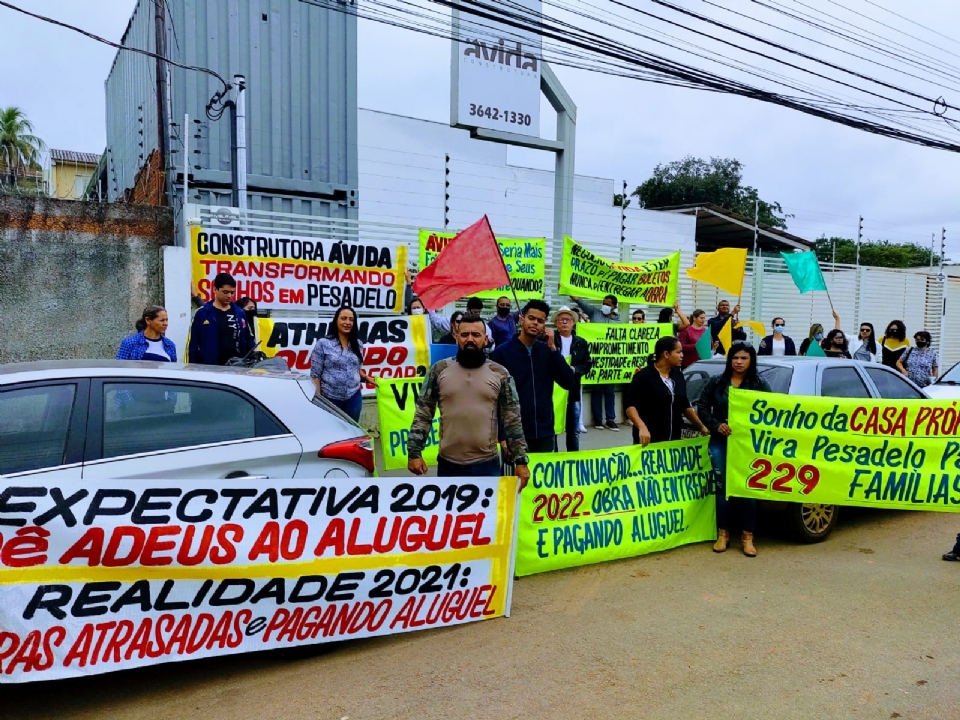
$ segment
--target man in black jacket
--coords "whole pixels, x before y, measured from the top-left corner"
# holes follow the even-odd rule
[[[559,345],[560,354],[569,362],[574,372],[574,387],[570,390],[567,403],[565,428],[566,434],[566,452],[580,451],[579,433],[581,406],[581,380],[590,370],[593,364],[587,341],[576,335],[577,316],[568,306],[563,306],[554,314],[554,322],[559,338],[555,337],[555,343]]]
[[[513,378],[519,395],[523,428],[528,452],[553,452],[557,449],[554,428],[553,391],[555,382],[568,391],[573,389],[575,382],[574,372],[563,358],[557,346],[554,330],[545,328],[550,306],[540,300],[530,300],[523,309],[520,318],[521,329],[518,336],[499,347],[492,353],[491,360],[505,367]]]

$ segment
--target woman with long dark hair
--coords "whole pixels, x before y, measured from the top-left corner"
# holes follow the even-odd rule
[[[135,327],[137,332],[123,339],[116,355],[116,360],[139,360],[161,362],[177,362],[177,357],[175,344],[165,336],[168,325],[168,313],[162,306],[153,305],[145,308]]]
[[[647,367],[635,373],[627,391],[626,413],[633,425],[633,443],[645,446],[651,443],[681,440],[684,416],[705,435],[709,431],[700,420],[687,397],[685,380],[680,368],[683,360],[683,350],[680,342],[676,337],[668,336],[659,339],[655,346],[654,354],[649,358]]]
[[[728,354],[724,373],[710,378],[698,401],[698,413],[710,431],[709,453],[717,481],[716,502],[718,538],[713,550],[719,553],[726,551],[729,542],[730,516],[731,505],[739,505],[741,514],[743,553],[749,557],[755,557],[757,553],[754,543],[754,534],[756,514],[756,500],[740,498],[726,498],[726,465],[727,439],[733,432],[728,423],[729,409],[729,393],[731,388],[771,392],[769,384],[759,376],[757,368],[757,356],[753,347],[745,343],[734,343]]]
[[[880,342],[882,353],[882,363],[887,366],[892,368],[897,369],[897,364],[903,354],[911,345],[910,341],[907,337],[905,325],[903,321],[899,320],[893,320],[888,325],[884,336]]]
[[[451,316],[449,322],[448,332],[445,334],[438,340],[438,344],[457,345],[456,336],[460,322],[465,313],[458,311],[454,311]]]
[[[311,376],[318,394],[345,412],[355,421],[359,420],[362,407],[360,382],[374,382],[362,368],[363,347],[358,338],[358,323],[355,311],[347,306],[338,309],[329,325],[326,336],[317,341],[311,356]]]
[[[861,322],[859,328],[858,337],[850,341],[850,353],[853,359],[865,362],[872,362],[876,363],[880,362],[880,347],[877,340],[874,327],[871,323]]]
[[[842,330],[834,329],[829,332],[821,344],[821,347],[826,357],[852,359],[849,350],[848,342],[845,335]]]

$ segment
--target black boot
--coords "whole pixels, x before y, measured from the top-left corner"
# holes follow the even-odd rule
[[[953,562],[960,561],[960,534],[958,534],[957,539],[954,546],[951,551],[941,556],[943,560]]]

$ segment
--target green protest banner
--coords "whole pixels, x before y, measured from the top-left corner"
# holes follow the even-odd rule
[[[410,428],[414,419],[416,398],[419,394],[423,378],[414,378],[389,380],[383,379],[379,380],[376,387],[376,393],[381,435],[381,444],[384,460],[384,470],[405,469],[408,463],[407,448]],[[429,465],[435,465],[437,461],[440,437],[440,423],[439,414],[433,418],[433,425],[422,454],[424,461]]]
[[[581,323],[577,327],[577,334],[588,342],[594,364],[589,373],[582,378],[582,383],[588,385],[630,383],[636,369],[645,367],[649,356],[653,353],[658,338],[673,335],[673,327],[670,323],[660,324],[615,324]]]
[[[894,401],[805,397],[735,390],[730,393],[729,424],[733,432],[728,441],[727,470],[727,495],[782,501],[897,509],[960,512],[960,412],[955,401],[910,400]]]
[[[607,295],[615,295],[619,300],[654,305],[672,306],[676,301],[680,255],[679,251],[662,258],[638,264],[625,264],[611,262],[582,247],[569,237],[565,237],[561,262],[559,293],[563,295],[599,299]]]
[[[637,556],[716,538],[715,498],[710,494],[712,471],[707,449],[708,437],[672,442],[574,453],[530,454],[531,480],[521,497],[516,574],[525,575]]]
[[[497,241],[511,282],[512,288],[519,300],[544,299],[545,260],[545,238],[518,238],[498,237]],[[439,232],[419,229],[419,266],[421,270],[432,263],[449,240],[456,236],[457,232]],[[478,293],[474,296],[484,299],[496,299],[502,295],[513,296],[509,285]]]

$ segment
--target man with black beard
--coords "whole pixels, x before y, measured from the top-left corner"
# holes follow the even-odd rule
[[[438,465],[438,477],[495,477],[501,475],[501,463],[498,452],[498,425],[503,427],[508,451],[515,463],[522,490],[530,476],[518,395],[512,378],[503,366],[488,360],[483,348],[486,343],[486,329],[484,321],[478,315],[470,314],[461,318],[456,337],[458,348],[456,357],[442,360],[433,365],[426,374],[416,404],[416,410],[408,441],[408,471],[421,476],[428,470],[421,454],[432,431],[432,422],[438,405],[440,412],[440,439]]]

